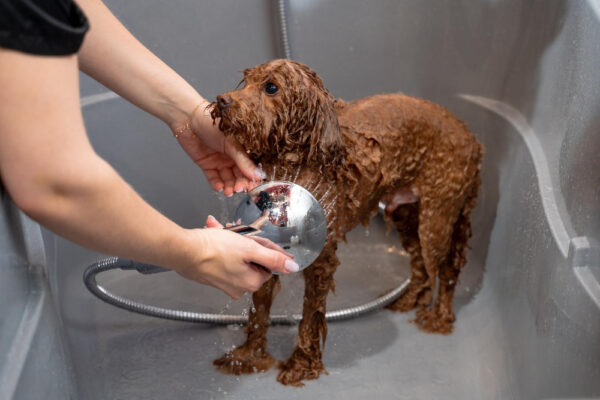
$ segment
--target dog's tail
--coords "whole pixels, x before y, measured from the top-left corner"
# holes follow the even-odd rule
[[[449,255],[449,265],[457,277],[460,270],[466,263],[466,250],[471,248],[470,247],[467,242],[472,235],[472,230],[470,218],[471,212],[475,206],[477,201],[477,197],[481,181],[478,170],[474,179],[466,195],[466,199],[462,209],[454,226],[452,241],[452,246]]]

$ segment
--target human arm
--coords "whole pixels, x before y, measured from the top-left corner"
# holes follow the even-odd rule
[[[56,233],[81,245],[98,251],[170,268],[188,278],[220,288],[237,299],[245,291],[254,291],[268,278],[268,274],[251,267],[251,263],[257,263],[275,271],[285,272],[286,255],[269,249],[237,234],[219,229],[183,229],[151,207],[103,160],[93,150],[86,135],[78,99],[77,60],[75,56],[51,57],[36,56],[0,48],[0,169],[0,177],[15,203],[32,218]]]
[[[184,129],[178,140],[181,146],[197,165],[201,167],[214,190],[224,190],[226,195],[252,188],[256,184],[252,181],[265,178],[234,141],[226,140],[212,120],[206,108],[209,103],[191,86],[180,76],[136,39],[117,19],[100,0],[79,0],[78,3],[90,20],[90,29],[85,38],[78,56],[81,70],[136,105],[162,120],[175,132],[180,132],[191,118],[191,129],[197,136]]]

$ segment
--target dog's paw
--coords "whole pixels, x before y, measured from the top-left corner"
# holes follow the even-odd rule
[[[222,357],[213,361],[213,365],[222,372],[235,375],[248,374],[267,371],[274,365],[275,359],[267,352],[260,349],[249,349],[247,346],[243,345],[226,354]]]
[[[412,321],[422,330],[429,333],[448,334],[452,333],[453,329],[453,323],[455,320],[454,314],[441,313],[435,307],[431,309],[422,309],[416,312],[416,319]]]
[[[286,362],[280,362],[279,367],[280,371],[277,380],[284,385],[295,386],[299,387],[304,385],[303,380],[308,380],[317,379],[321,373],[328,374],[323,365],[322,360],[318,357],[312,358],[305,355],[298,356],[295,352]]]

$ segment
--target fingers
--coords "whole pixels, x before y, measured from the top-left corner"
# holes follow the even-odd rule
[[[247,236],[251,239],[265,247],[280,252],[288,257],[293,258],[293,255],[287,252],[281,247],[268,239],[262,237],[256,236]]]
[[[222,224],[218,221],[217,222],[216,218],[211,215],[210,214],[207,218],[206,223],[206,227],[209,228],[224,228]]]
[[[244,176],[251,180],[258,180],[260,181],[266,178],[265,173],[252,162],[239,144],[230,138],[226,138],[224,147],[225,153],[233,160]]]
[[[210,215],[209,215],[205,223],[205,228],[218,228],[222,229],[226,227],[228,228],[234,225],[240,225],[241,223],[241,219],[237,218],[239,219],[233,223],[227,223],[224,227],[214,216]]]
[[[259,290],[262,285],[272,277],[271,271],[265,270],[262,266],[250,264],[250,266],[256,274],[251,281],[251,285],[247,291],[254,292]]]
[[[231,169],[229,168],[224,168],[218,171],[221,178],[224,183],[224,195],[229,197],[233,195],[234,191],[235,179],[234,175]]]
[[[248,292],[252,293],[258,291],[262,286],[266,282],[272,277],[272,274],[257,265],[251,264],[247,264],[246,267],[248,269],[243,283],[239,286],[231,286],[220,288],[229,296],[236,300],[243,296],[244,293]]]
[[[243,175],[239,168],[235,167],[233,169],[233,173],[235,177],[235,182],[234,191],[237,193],[241,192],[248,189],[249,182],[247,178]]]
[[[232,168],[212,169],[205,169],[203,171],[209,183],[213,190],[218,191],[223,190],[225,195],[230,197],[234,192],[238,193],[249,190],[256,186],[256,181],[252,181],[246,178],[236,166]]]
[[[244,294],[245,292],[241,290],[237,289],[223,289],[224,292],[228,295],[235,300],[237,300],[241,298]]]
[[[199,254],[192,257],[190,264],[177,269],[178,273],[189,279],[216,287],[235,299],[239,298],[246,292],[255,292],[267,281],[272,278],[272,271],[285,274],[298,271],[299,267],[286,252],[274,243],[264,238],[247,237],[222,229],[223,225],[210,215],[206,220],[207,228],[190,230],[189,237],[192,249],[196,249]]]
[[[224,189],[224,183],[221,177],[217,171],[218,170],[214,170],[210,169],[212,170],[203,170],[204,173],[211,187],[216,191],[220,191]]]
[[[250,261],[258,264],[272,271],[285,274],[297,272],[299,271],[299,265],[283,253],[264,246],[254,242],[255,246],[251,250],[249,257]]]
[[[244,150],[238,142],[231,138],[223,138],[223,134],[212,123],[212,118],[209,124],[205,126],[201,123],[193,121],[194,131],[198,136],[188,135],[179,136],[179,142],[183,149],[204,172],[212,188],[217,191],[224,190],[225,195],[229,196],[236,192],[252,189],[255,185],[254,181],[260,182],[266,177],[264,172],[251,161]],[[202,113],[195,113],[197,117]],[[196,118],[199,122],[203,119]]]
[[[204,169],[204,173],[210,185],[215,191],[219,191],[223,190],[226,196],[231,196],[234,192],[238,193],[249,190],[256,186],[256,181],[252,181],[246,178],[236,166],[232,168],[212,169]]]

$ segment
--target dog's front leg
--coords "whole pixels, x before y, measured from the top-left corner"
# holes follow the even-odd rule
[[[273,277],[262,286],[258,291],[253,294],[253,302],[254,306],[249,312],[249,318],[246,330],[247,336],[246,342],[212,363],[221,371],[236,375],[253,373],[266,371],[274,365],[275,359],[266,351],[267,335],[267,331],[269,324],[269,314],[273,299],[277,294],[280,288],[279,277],[273,274]]]
[[[305,292],[302,319],[299,326],[298,342],[291,356],[287,361],[280,363],[280,371],[277,380],[285,385],[302,386],[302,380],[315,379],[322,373],[327,373],[322,362],[322,351],[324,347],[327,333],[327,327],[325,317],[327,296],[330,290],[334,290],[333,274],[340,263],[335,253],[337,248],[337,242],[326,244],[321,254],[313,264],[304,271],[305,283]]]

